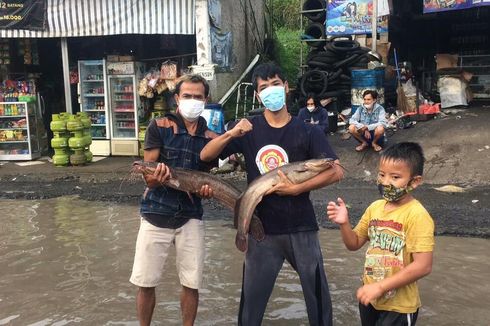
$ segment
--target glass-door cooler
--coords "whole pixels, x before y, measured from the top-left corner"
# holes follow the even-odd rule
[[[107,156],[111,154],[110,137],[110,118],[108,114],[107,99],[107,93],[105,60],[84,60],[78,62],[79,69],[80,101],[81,111],[87,113],[91,121],[91,129],[92,143],[90,147],[91,152],[95,155]]]
[[[109,98],[110,102],[111,126],[111,150],[113,155],[117,155],[138,156],[138,99],[136,91],[136,84],[135,75],[108,75],[110,93]]]

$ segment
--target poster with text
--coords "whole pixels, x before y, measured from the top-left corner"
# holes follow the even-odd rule
[[[440,12],[454,10],[459,10],[473,8],[481,6],[486,6],[490,5],[490,0],[424,0],[424,6],[423,13],[429,13]]]
[[[0,29],[14,29],[37,30],[43,30],[46,25],[47,0],[0,0]]]
[[[373,4],[372,0],[359,0],[355,1],[351,0],[333,0],[329,2],[327,10],[326,31],[327,35],[365,34],[371,33],[371,25],[372,9]],[[388,16],[378,17],[378,33],[387,32],[388,30]]]

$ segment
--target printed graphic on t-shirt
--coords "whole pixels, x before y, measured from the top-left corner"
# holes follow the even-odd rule
[[[391,220],[381,220],[373,219],[369,222],[368,233],[370,241],[366,254],[365,269],[365,276],[377,282],[392,275],[404,267],[403,257],[405,246],[405,235],[402,224]],[[394,295],[396,291],[389,291],[384,297],[390,297]]]
[[[259,170],[262,175],[272,170],[285,164],[289,163],[289,159],[287,154],[285,150],[281,147],[276,145],[268,145],[261,148],[258,152],[256,156],[256,163]]]

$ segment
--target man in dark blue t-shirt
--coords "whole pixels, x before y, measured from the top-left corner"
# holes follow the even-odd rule
[[[338,181],[342,178],[343,172],[339,165],[335,166],[300,184],[294,184],[282,174],[283,181],[272,188],[257,207],[258,215],[264,226],[266,237],[261,243],[250,237],[245,260],[238,324],[250,326],[260,325],[277,276],[286,259],[299,275],[305,299],[310,325],[332,325],[332,309],[327,280],[323,267],[323,260],[318,237],[318,226],[309,194],[311,190],[320,188]],[[329,157],[338,160],[322,131],[315,126],[307,124],[288,113],[285,101],[288,85],[280,68],[272,63],[259,65],[254,71],[252,79],[259,100],[266,108],[263,115],[241,120],[231,129],[224,134],[210,141],[202,150],[200,156],[202,161],[211,161],[218,156],[225,157],[235,153],[243,153],[246,161],[248,184],[261,175],[284,164],[316,158]]]

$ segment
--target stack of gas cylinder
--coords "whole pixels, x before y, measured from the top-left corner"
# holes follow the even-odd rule
[[[53,164],[57,166],[78,165],[82,165],[92,161],[93,154],[89,151],[89,146],[92,142],[92,138],[90,133],[91,121],[85,112],[80,112],[75,115],[66,113],[54,114],[52,116],[52,120],[50,124],[50,128],[54,136],[51,140],[51,145],[55,152],[52,158]]]

